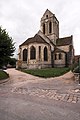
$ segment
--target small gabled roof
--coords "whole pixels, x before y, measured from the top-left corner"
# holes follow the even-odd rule
[[[29,45],[28,44],[36,42],[37,43],[45,43],[49,44],[39,35],[37,34],[33,37],[29,38],[24,42],[19,46]]]
[[[57,39],[56,41],[56,45],[59,46],[63,46],[72,44],[73,40],[72,35],[71,36],[62,38]]]
[[[61,52],[66,53],[66,52],[56,47],[55,46],[54,52]]]
[[[49,10],[47,9],[43,15],[41,19],[41,20],[45,20],[46,19],[46,15],[48,15],[49,18],[53,16],[55,16],[55,14],[54,14]]]
[[[53,17],[54,18],[59,22],[56,17],[55,14],[54,14],[49,10],[47,9],[43,15],[41,19],[41,21],[43,21],[47,19],[48,18],[52,18]],[[47,18],[45,17],[48,16]]]
[[[51,11],[47,9],[43,15],[41,19],[47,14],[50,14],[52,17],[54,15]]]

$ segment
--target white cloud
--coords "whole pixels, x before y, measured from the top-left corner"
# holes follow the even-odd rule
[[[15,42],[16,40],[16,46],[18,50],[19,43],[20,44],[25,41],[28,37],[31,37],[36,34],[36,33],[40,28],[40,20],[42,16],[47,8],[51,10],[56,16],[58,19],[60,23],[60,37],[64,37],[69,35],[73,35],[75,47],[76,54],[80,54],[80,50],[78,46],[80,46],[79,38],[80,38],[79,32],[80,30],[80,0],[0,0],[0,25],[1,25],[9,32],[10,36],[12,36],[14,40]]]

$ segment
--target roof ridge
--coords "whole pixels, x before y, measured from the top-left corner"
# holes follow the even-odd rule
[[[63,39],[73,37],[73,35],[69,35],[71,36],[61,37],[63,38],[57,38],[59,39]]]

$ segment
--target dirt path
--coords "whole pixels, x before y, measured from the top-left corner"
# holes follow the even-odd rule
[[[70,72],[60,77],[52,78],[48,78],[46,79],[37,77],[21,72],[14,69],[7,69],[7,73],[8,72],[10,76],[10,80],[7,82],[3,84],[0,84],[0,119],[3,120],[79,120],[80,118],[80,93],[78,92],[75,93],[74,89],[78,88],[79,86],[75,83],[73,82],[72,78],[73,74]]]

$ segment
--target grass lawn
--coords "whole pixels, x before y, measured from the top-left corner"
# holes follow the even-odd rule
[[[52,77],[56,77],[64,74],[70,70],[69,68],[49,68],[45,69],[41,69],[29,70],[24,70],[24,69],[20,71],[22,71],[26,73],[36,76],[47,78]]]
[[[0,80],[7,79],[9,76],[5,71],[1,70],[0,71]]]

